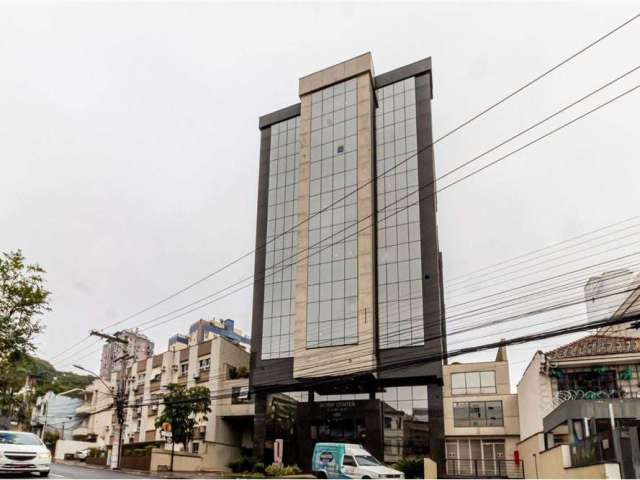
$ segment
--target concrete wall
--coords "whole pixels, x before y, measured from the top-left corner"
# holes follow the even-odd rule
[[[203,468],[202,456],[181,452],[174,452],[174,471],[179,472],[188,472],[201,471]],[[157,472],[161,466],[169,466],[171,461],[171,450],[153,449],[151,458],[150,471]]]
[[[552,391],[551,383],[549,377],[540,374],[540,367],[544,357],[541,352],[537,352],[532,359],[517,386],[519,412],[526,412],[526,415],[521,415],[519,419],[520,434],[521,438],[525,439],[539,432],[543,432],[543,425],[542,420],[547,414],[553,410]]]
[[[202,454],[203,461],[202,466],[203,469],[209,471],[214,471],[231,472],[227,465],[230,461],[237,460],[241,455],[241,448],[230,445],[218,444],[209,442],[204,445],[205,450]]]
[[[571,468],[570,451],[568,445],[562,445],[540,453],[538,463],[538,478],[551,479],[601,479],[603,478],[620,479],[620,470],[617,463],[609,463],[592,465],[584,467]],[[525,478],[537,478],[527,476]]]
[[[542,433],[538,433],[534,435],[523,439],[517,443],[516,447],[519,452],[520,458],[523,462],[524,466],[524,472],[525,478],[538,478],[539,472],[540,452],[544,451],[544,437]]]
[[[60,460],[64,459],[64,455],[68,453],[74,453],[81,450],[88,448],[99,448],[103,445],[95,442],[89,442],[70,440],[57,440],[55,448],[55,458]]]

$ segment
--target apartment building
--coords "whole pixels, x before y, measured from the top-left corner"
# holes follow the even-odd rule
[[[132,330],[125,330],[116,334],[121,338],[127,340],[126,348],[123,344],[116,342],[106,343],[102,350],[100,368],[100,377],[104,379],[111,379],[111,375],[121,369],[121,363],[117,360],[125,353],[137,360],[143,359],[153,355],[154,348],[154,344],[144,335]]]
[[[112,433],[112,419],[113,411],[110,407],[113,403],[113,394],[115,391],[115,383],[102,379],[96,379],[84,389],[82,404],[77,407],[74,414],[81,419],[80,423],[76,426],[72,432],[73,439],[81,441],[95,442],[97,446],[106,445]]]
[[[193,323],[189,328],[189,332],[188,336],[191,343],[201,343],[215,335],[222,336],[249,349],[251,341],[250,337],[237,327],[233,319],[214,319],[209,320],[201,319]]]
[[[500,347],[494,362],[452,363],[443,367],[444,391],[444,420],[446,451],[446,472],[448,476],[477,478],[482,477],[499,477],[522,478],[523,470],[517,451],[517,443],[520,437],[518,403],[516,394],[511,393],[508,358],[506,347]]]
[[[442,363],[439,359],[426,363],[418,360],[446,351],[440,253],[438,244],[434,174],[431,123],[432,74],[431,59],[426,58],[382,74],[376,74],[370,52],[299,78],[297,103],[259,117],[260,151],[251,363],[251,384],[256,393],[255,452],[270,461],[275,435],[283,434],[285,461],[309,470],[312,447],[316,441],[359,442],[379,458],[390,462],[402,455],[421,454],[444,460],[444,436],[442,418]],[[291,429],[282,429],[273,418],[273,411],[287,411]]]
[[[241,366],[249,367],[249,354],[241,346],[223,337],[217,336],[209,340],[180,348],[180,343],[168,351],[134,363],[127,371],[128,401],[133,407],[128,409],[124,436],[126,445],[155,444],[162,441],[159,431],[155,426],[155,420],[162,410],[162,397],[164,389],[169,383],[182,384],[188,387],[205,386],[210,390],[212,397],[211,411],[207,420],[197,426],[193,440],[187,447],[188,451],[200,457],[200,470],[227,470],[227,464],[241,455],[242,449],[252,447],[253,418],[254,408],[248,394],[248,378],[237,378],[236,373]],[[109,445],[116,441],[113,435],[108,438]],[[144,406],[135,407],[137,403]]]

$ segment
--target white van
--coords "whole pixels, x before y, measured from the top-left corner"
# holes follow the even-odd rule
[[[387,467],[367,451],[362,445],[342,443],[317,443],[314,448],[312,463],[312,471],[318,478],[349,478],[366,479],[389,478],[404,479],[403,472]]]
[[[44,478],[49,475],[51,464],[51,453],[38,436],[26,432],[0,431],[0,473],[12,472],[37,473]]]

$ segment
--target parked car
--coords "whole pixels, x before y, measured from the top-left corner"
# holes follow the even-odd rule
[[[75,459],[83,461],[89,456],[90,450],[89,448],[85,448],[85,449],[75,452]]]
[[[4,431],[0,431],[0,473],[10,472],[37,473],[44,478],[49,475],[51,466],[51,453],[39,437],[31,433],[24,432]]]
[[[317,443],[314,448],[312,463],[313,474],[320,478],[347,478],[368,479],[389,478],[404,479],[404,474],[385,465],[368,452],[362,445],[342,443]]]

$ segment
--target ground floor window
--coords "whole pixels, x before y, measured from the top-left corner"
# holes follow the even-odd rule
[[[192,445],[192,450],[191,448],[192,453],[197,454],[199,453],[199,446],[200,446],[199,442],[193,442]]]

